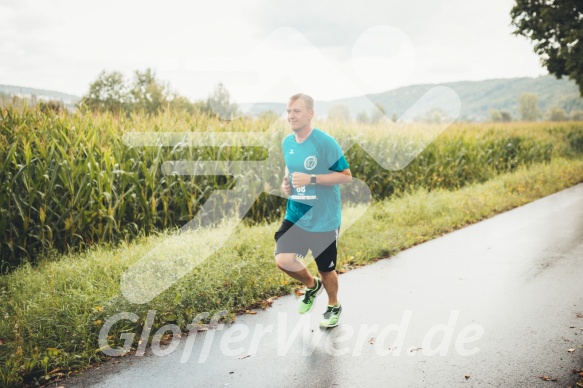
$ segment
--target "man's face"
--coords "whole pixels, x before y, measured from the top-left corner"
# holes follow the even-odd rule
[[[288,117],[288,121],[290,124],[293,131],[296,132],[300,131],[310,125],[314,112],[313,110],[309,111],[306,109],[305,102],[299,97],[296,101],[289,101],[287,111]]]

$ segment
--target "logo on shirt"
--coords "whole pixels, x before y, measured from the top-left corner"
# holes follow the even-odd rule
[[[294,154],[294,150],[292,148],[289,152],[290,155],[293,155]]]
[[[317,158],[314,156],[309,156],[305,159],[304,164],[304,166],[306,170],[312,170],[316,167],[317,163]]]

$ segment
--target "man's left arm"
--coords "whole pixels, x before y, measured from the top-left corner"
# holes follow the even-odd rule
[[[333,185],[347,183],[351,182],[352,176],[350,169],[346,169],[340,172],[332,172],[328,174],[322,174],[316,175],[316,184],[321,185]]]
[[[351,182],[352,176],[350,169],[346,169],[339,172],[331,172],[327,174],[316,174],[316,184],[329,186]],[[294,172],[292,178],[292,184],[294,188],[309,185],[311,182],[311,174],[309,174],[298,172]]]

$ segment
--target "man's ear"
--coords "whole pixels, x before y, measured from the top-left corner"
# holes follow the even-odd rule
[[[315,112],[316,111],[312,110],[309,112],[310,118],[310,120],[314,118],[313,117]]]

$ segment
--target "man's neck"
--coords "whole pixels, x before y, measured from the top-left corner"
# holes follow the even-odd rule
[[[297,139],[305,139],[311,132],[313,128],[309,125],[307,125],[307,126],[298,131],[295,132],[295,135]]]

